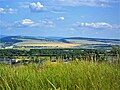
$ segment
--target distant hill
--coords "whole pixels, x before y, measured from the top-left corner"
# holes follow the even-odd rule
[[[7,36],[4,35],[0,35],[0,39]]]
[[[5,46],[10,46],[17,43],[22,42],[26,42],[27,41],[31,43],[34,42],[34,43],[37,42],[44,42],[42,41],[47,42],[56,42],[71,43],[77,43],[81,45],[97,45],[95,44],[100,45],[104,45],[102,44],[107,45],[105,44],[110,45],[120,45],[120,39],[106,39],[92,38],[77,37],[61,38],[63,37],[41,37],[27,36],[7,36],[1,35],[0,38],[0,43],[7,45]]]
[[[25,40],[54,41],[54,39],[51,38],[49,39],[49,38],[43,38],[42,36],[41,38],[39,37],[39,38],[38,37],[33,37],[33,36],[1,36],[0,41],[1,43],[9,43],[9,44],[14,44],[19,42],[24,42]],[[56,39],[55,40],[56,40]]]
[[[0,38],[0,42],[6,44],[10,44],[11,45],[15,43],[22,42],[22,40],[17,39],[20,37],[18,36],[6,36],[8,37],[4,37]]]
[[[65,39],[72,39],[85,40],[98,41],[120,41],[120,39],[106,39],[94,38],[90,38],[78,37],[72,37],[68,38],[62,38]]]
[[[72,37],[68,38],[63,38],[59,40],[65,42],[70,42],[68,43],[72,42],[70,40],[74,41],[77,40],[82,40],[91,41],[98,42],[109,43],[116,44],[120,44],[120,39],[105,39],[95,38],[91,38],[77,37]]]

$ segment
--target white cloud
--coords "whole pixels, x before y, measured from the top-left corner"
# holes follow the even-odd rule
[[[14,13],[18,10],[10,8],[6,10],[8,11],[7,12],[12,14],[13,13]]]
[[[58,3],[56,4],[67,6],[93,6],[102,7],[106,7],[110,6],[111,3],[119,3],[119,0],[55,0],[53,1]]]
[[[30,2],[18,2],[18,5],[22,8],[29,8]]]
[[[94,28],[98,29],[97,28],[99,29],[100,28],[112,28],[112,25],[109,24],[104,22],[98,22],[96,23],[82,23],[78,26],[82,27],[80,26],[85,27]]]
[[[4,13],[4,8],[0,8],[0,13]]]
[[[4,14],[9,13],[11,14],[16,12],[17,10],[16,9],[8,8],[0,8],[0,14]]]
[[[115,29],[119,29],[120,27],[119,25],[114,25],[104,22],[100,22],[92,23],[94,22],[90,23],[84,23],[76,22],[73,26],[77,28],[82,28],[86,29],[84,28],[91,29],[104,29],[108,30],[112,29],[110,30]]]
[[[35,2],[31,3],[30,3],[29,7],[31,11],[35,12],[39,12],[43,10],[44,6],[44,4],[43,6],[40,2],[34,3]]]
[[[36,12],[41,12],[45,11],[55,13],[66,13],[66,9],[60,6],[55,6],[57,5],[53,2],[55,1],[50,0],[52,1],[47,1],[50,3],[45,3],[45,5],[44,5],[40,2],[32,2],[34,3],[26,2],[20,2],[18,3],[20,8],[25,8],[25,9],[29,8],[31,10],[29,11]],[[51,4],[51,2],[52,2],[52,3]]]
[[[66,13],[66,9],[62,7],[58,6],[57,7],[55,6],[51,6],[50,8],[50,5],[47,9],[51,11],[53,13]]]
[[[50,6],[46,9],[50,10],[52,13],[66,13],[67,9],[66,11],[66,8],[59,6]]]
[[[41,27],[55,27],[55,25],[53,21],[46,19],[42,20],[39,21],[41,22],[39,22]]]
[[[62,16],[60,17],[58,17],[57,20],[62,20],[62,22],[65,18]]]
[[[24,25],[31,25],[35,23],[30,19],[25,19],[21,21],[21,24]]]
[[[33,21],[34,20],[28,19],[22,19],[24,20],[13,22],[15,23],[11,26],[13,27],[20,28],[31,27],[35,27],[39,25],[38,23]]]
[[[45,19],[38,21],[34,21],[30,19],[23,19],[23,20],[12,22],[14,23],[8,23],[4,24],[4,23],[1,25],[0,26],[1,27],[5,29],[9,29],[18,28],[27,28],[27,27],[31,28],[35,28],[35,27],[39,28],[43,27],[41,28],[51,28],[55,27],[55,25],[53,21],[46,19]]]

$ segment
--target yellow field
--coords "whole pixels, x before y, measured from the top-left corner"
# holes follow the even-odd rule
[[[17,44],[17,46],[24,47],[24,46],[27,47],[52,47],[55,48],[53,47],[60,48],[70,48],[81,45],[79,44],[66,43],[58,42],[24,42]]]

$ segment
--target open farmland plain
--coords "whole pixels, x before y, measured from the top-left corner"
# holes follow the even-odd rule
[[[57,42],[43,41],[36,41],[38,40],[34,41],[36,40],[32,40],[30,41],[21,42],[16,44],[14,44],[18,47],[39,47],[37,48],[42,47],[55,48],[72,48],[80,45],[81,44],[71,43]]]
[[[19,49],[23,48],[24,49],[35,49],[33,48],[38,49],[36,48],[40,49],[43,48],[41,49],[48,48],[91,48],[89,49],[94,48],[104,48],[102,47],[107,48],[107,47],[109,48],[113,45],[120,45],[120,40],[118,39],[106,39],[90,38],[86,38],[76,37],[70,38],[66,38],[58,37],[60,38],[54,37],[38,37],[22,36],[7,36],[5,37],[4,37],[0,39],[2,46],[1,48],[12,49],[12,48]]]

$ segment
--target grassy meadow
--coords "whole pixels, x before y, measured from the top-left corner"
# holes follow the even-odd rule
[[[66,63],[64,62],[54,62],[46,61],[45,63],[41,65],[39,64],[32,64],[12,66],[8,65],[1,64],[0,67],[0,90],[120,90],[120,65],[116,65],[104,63],[95,63],[84,61],[71,61]]]

